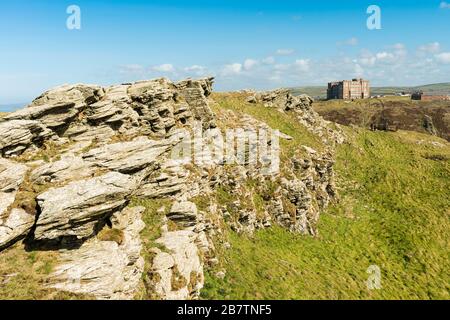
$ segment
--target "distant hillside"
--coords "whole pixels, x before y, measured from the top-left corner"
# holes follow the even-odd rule
[[[405,92],[410,93],[416,91],[422,91],[428,94],[439,95],[445,95],[450,94],[450,82],[448,83],[443,83],[433,84],[411,87],[372,87],[371,89],[372,95],[383,95],[394,94],[400,92]],[[291,92],[295,95],[306,94],[316,98],[326,98],[327,86],[306,86],[304,87],[300,87],[290,88]]]
[[[367,129],[382,118],[390,124],[401,130],[414,131],[422,133],[431,133],[450,141],[450,102],[446,101],[413,101],[409,98],[405,97],[385,97],[380,99],[348,101],[340,100],[316,101],[313,105],[314,109],[323,117],[327,120],[339,123],[346,126],[353,125],[359,126]],[[432,125],[429,124],[431,119]]]

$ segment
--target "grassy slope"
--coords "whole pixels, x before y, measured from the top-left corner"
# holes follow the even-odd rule
[[[419,140],[446,142],[437,138],[410,132],[389,133],[360,130],[356,133],[349,130],[350,143],[342,146],[338,150],[336,168],[341,189],[341,202],[322,214],[319,226],[320,236],[316,239],[288,233],[277,227],[259,232],[252,239],[230,232],[231,249],[225,253],[225,259],[220,267],[227,269],[227,275],[223,281],[211,276],[216,270],[209,271],[203,298],[250,299],[258,298],[269,299],[367,299],[431,298],[450,299],[450,263],[449,259],[450,237],[449,229],[450,185],[449,147],[438,148],[428,144],[416,144]],[[382,273],[382,290],[367,290],[366,282],[368,278],[367,269],[372,264],[379,265]],[[447,160],[439,161],[425,159],[433,155],[445,156]]]
[[[248,114],[260,121],[267,123],[271,128],[281,130],[279,131],[292,137],[293,141],[287,141],[283,139],[280,141],[282,148],[292,150],[302,144],[319,150],[323,148],[322,142],[313,134],[309,132],[290,115],[282,113],[270,108],[267,108],[260,104],[253,104],[245,102],[245,96],[238,93],[214,93],[212,97],[217,104],[212,106],[213,111],[220,116],[221,113],[224,109],[233,111],[239,114]],[[225,124],[229,126],[230,124]]]

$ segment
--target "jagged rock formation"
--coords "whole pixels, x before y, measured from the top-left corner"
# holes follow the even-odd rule
[[[28,213],[20,207],[16,208],[13,206],[15,202],[16,196],[20,186],[23,182],[28,168],[24,165],[0,158],[0,249],[15,241],[28,232],[31,228],[34,222],[34,216]]]
[[[132,207],[117,212],[112,216],[110,230],[114,230],[119,236],[112,241],[103,241],[95,240],[86,242],[74,252],[69,251],[61,253],[61,263],[51,276],[49,287],[69,291],[80,294],[92,295],[101,299],[132,299],[138,287],[144,267],[144,260],[141,255],[142,246],[139,234],[145,225],[140,216],[146,208],[140,207]]]
[[[431,116],[427,115],[424,116],[423,126],[424,128],[429,134],[437,136],[437,131],[433,122],[433,120]]]
[[[334,184],[332,146],[343,141],[343,134],[318,116],[311,108],[312,99],[306,96],[294,97],[282,90],[268,93],[259,93],[249,100],[292,115],[309,130],[330,146],[328,151],[318,151],[299,144],[297,156],[281,163],[261,159],[261,163],[253,164],[254,156],[261,148],[279,152],[279,146],[268,140],[259,140],[254,144],[247,144],[248,149],[235,165],[226,165],[229,154],[212,154],[208,148],[200,149],[193,163],[173,157],[177,148],[204,143],[214,145],[221,134],[217,123],[231,122],[240,128],[235,138],[243,140],[255,130],[271,131],[268,125],[249,116],[238,116],[231,111],[224,119],[215,115],[209,106],[213,79],[190,80],[174,83],[164,78],[103,88],[90,85],[65,85],[46,92],[26,108],[0,118],[0,250],[8,248],[24,236],[30,250],[56,250],[59,256],[57,266],[49,278],[49,288],[91,295],[99,299],[132,299],[143,286],[147,296],[163,299],[197,299],[204,284],[204,267],[218,262],[213,240],[222,237],[224,223],[229,224],[234,231],[252,234],[256,229],[267,228],[276,223],[294,232],[316,235],[319,214],[336,196]],[[172,201],[160,225],[161,234],[151,248],[145,248],[145,255],[153,257],[145,261],[140,233],[145,227],[143,215],[158,215],[156,210],[130,206],[135,199],[152,201],[162,199]],[[227,193],[227,198],[220,203],[214,195],[219,189]],[[194,202],[197,198],[207,199],[201,208]],[[293,137],[281,132],[279,138],[292,141]],[[186,133],[194,133],[194,140],[185,140]],[[257,194],[265,203],[254,202]]]

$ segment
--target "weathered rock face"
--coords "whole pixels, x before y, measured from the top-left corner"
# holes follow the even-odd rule
[[[28,170],[28,169],[25,165],[13,162],[6,159],[0,158],[0,220],[6,212],[8,208],[14,201],[16,193],[22,183]]]
[[[12,120],[5,122],[0,122],[0,144],[1,156],[6,157],[21,153],[32,145],[39,145],[41,144],[52,135],[50,130],[45,127],[40,123],[36,121],[24,120]]]
[[[0,249],[4,248],[18,239],[26,235],[31,229],[35,221],[35,217],[26,212],[25,210],[21,209],[13,208],[8,217],[1,221],[0,226]]]
[[[178,202],[174,203],[167,217],[168,218],[176,223],[182,227],[191,227],[196,225],[198,221],[198,215],[197,208],[195,204],[191,202],[186,201],[184,202]]]
[[[157,242],[162,245],[170,251],[164,252],[158,249],[155,250],[155,255],[152,266],[152,278],[157,280],[152,283],[151,287],[159,298],[170,300],[183,300],[198,297],[200,290],[203,286],[204,282],[203,269],[203,263],[199,256],[199,250],[196,244],[196,240],[199,235],[190,230],[179,230],[181,231],[166,232]]]
[[[192,124],[193,119],[202,120],[205,127],[214,126],[214,115],[208,105],[207,98],[210,94],[213,78],[200,80],[189,80],[178,83],[173,83],[166,79],[159,79],[103,88],[97,86],[81,85],[65,85],[46,92],[35,100],[26,108],[10,114],[0,120],[0,152],[5,157],[19,155],[31,147],[40,145],[48,139],[64,141],[68,138],[73,141],[95,141],[103,145],[109,139],[119,134],[131,137],[150,134],[160,137],[168,137],[176,125],[185,126]]]
[[[142,246],[139,234],[145,225],[141,218],[142,212],[146,209],[142,207],[125,208],[122,212],[116,212],[111,219],[112,225],[111,229],[121,234],[120,243],[113,241],[102,241],[95,239],[86,243],[79,249],[73,252],[69,251],[61,253],[61,263],[50,277],[51,283],[49,287],[74,293],[91,295],[101,299],[132,299],[138,287],[144,267],[144,261],[141,255]]]
[[[18,189],[24,180],[28,169],[25,165],[20,164],[4,159],[0,158],[0,249],[1,249],[23,236],[26,235],[33,225],[35,217],[24,210],[20,208],[11,208],[15,200]]]
[[[73,182],[63,187],[51,189],[37,197],[38,204],[41,209],[41,212],[36,223],[36,229],[34,233],[35,240],[50,240],[62,237],[75,237],[79,239],[87,238],[92,236],[103,219],[126,203],[127,198],[138,187],[138,181],[134,178],[130,176],[115,172],[111,172],[102,176],[77,182]]]
[[[31,175],[31,179],[34,183],[43,184],[48,182],[55,183],[59,183],[76,180],[89,177],[100,171],[114,171],[122,173],[135,173],[147,168],[151,168],[158,164],[157,158],[169,149],[172,145],[176,143],[176,139],[165,139],[161,141],[151,140],[146,137],[139,137],[127,142],[123,142],[106,145],[99,147],[78,155],[70,152],[61,156],[60,160],[43,165],[32,171]]]

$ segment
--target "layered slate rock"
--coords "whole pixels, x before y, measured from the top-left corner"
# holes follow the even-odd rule
[[[151,272],[154,278],[159,279],[153,282],[151,288],[159,298],[167,300],[183,300],[198,297],[200,290],[204,286],[203,263],[199,256],[199,250],[196,242],[199,236],[198,234],[191,230],[182,230],[163,233],[161,238],[156,241],[169,250],[167,252],[154,248],[155,256],[153,260]]]
[[[19,155],[33,147],[39,147],[46,141],[50,139],[56,142],[79,141],[95,141],[100,144],[106,144],[108,140],[118,135],[133,137],[141,135],[153,135],[157,137],[169,137],[176,126],[190,126],[194,120],[202,121],[205,127],[214,126],[214,115],[209,107],[207,99],[211,92],[213,78],[198,80],[188,80],[177,84],[165,79],[158,79],[114,86],[103,88],[98,86],[78,84],[74,85],[66,85],[47,91],[31,103],[28,107],[7,115],[0,120],[0,153],[5,157]]]
[[[144,260],[141,255],[142,246],[139,234],[145,226],[141,218],[144,207],[132,207],[115,213],[111,219],[111,229],[120,234],[120,239],[115,241],[103,241],[96,239],[86,242],[82,247],[75,251],[62,252],[60,259],[60,264],[51,275],[49,287],[81,294],[91,295],[99,299],[133,299],[139,284],[144,267]]]
[[[130,142],[125,142],[107,145],[99,148],[94,149],[82,155],[83,160],[89,163],[93,163],[98,167],[114,171],[125,173],[130,173],[139,171],[154,164],[157,158],[162,154],[169,149],[173,142],[172,140],[154,141],[144,137],[140,137]]]
[[[159,141],[151,140],[146,137],[138,137],[130,141],[111,144],[99,147],[78,155],[70,152],[61,156],[60,160],[43,165],[33,170],[31,174],[31,181],[41,184],[49,182],[54,183],[60,183],[89,177],[101,170],[106,171],[115,171],[123,173],[135,173],[147,168],[151,168],[158,163],[158,158],[170,148],[176,141],[176,139],[166,139]]]
[[[26,235],[33,225],[35,218],[33,215],[20,208],[13,208],[11,207],[15,201],[18,190],[25,178],[28,168],[24,165],[0,158],[0,249],[4,248],[18,239]]]
[[[41,209],[41,212],[37,220],[34,236],[35,240],[48,240],[57,239],[61,237],[75,237],[79,240],[93,235],[96,227],[102,220],[116,210],[122,207],[126,202],[128,197],[138,186],[136,179],[130,176],[116,172],[110,172],[105,175],[86,180],[73,182],[61,188],[53,188],[37,197],[38,204]]]
[[[14,201],[16,193],[23,181],[28,170],[27,166],[6,159],[0,158],[0,218],[7,213],[8,208]]]
[[[172,207],[167,217],[168,218],[173,221],[181,227],[188,228],[186,227],[191,227],[196,225],[198,221],[198,214],[196,205],[194,203],[187,201],[182,202],[175,202]]]
[[[31,120],[12,120],[10,121],[6,121],[0,122],[0,155],[7,157],[20,154],[25,150],[32,145],[39,145],[52,136],[52,132],[39,122]]]
[[[25,236],[31,229],[35,221],[35,217],[24,210],[20,208],[13,208],[7,217],[2,221],[0,219],[0,249],[4,248],[13,243],[18,239]]]

